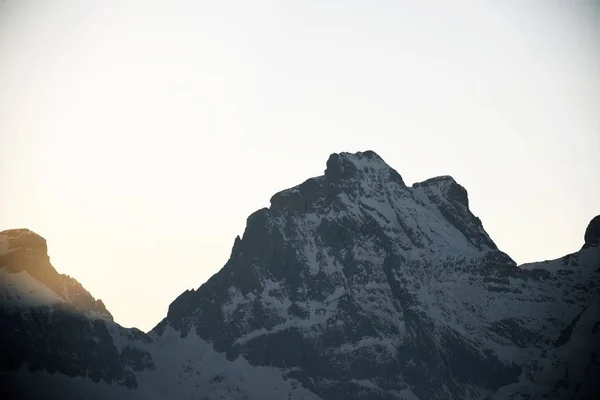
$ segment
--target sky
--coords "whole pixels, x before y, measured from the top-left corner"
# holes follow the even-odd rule
[[[519,263],[557,258],[580,248],[587,223],[600,212],[600,11],[599,2],[519,1],[494,2],[350,1],[47,1],[5,0],[0,3],[0,229],[29,228],[47,239],[52,263],[58,271],[76,277],[92,295],[103,300],[117,322],[149,331],[165,316],[169,305],[183,290],[197,288],[226,263],[236,235],[242,235],[248,214],[268,205],[272,194],[323,173],[329,153],[373,149],[410,184],[440,175],[451,175],[468,190],[471,208],[499,247]]]

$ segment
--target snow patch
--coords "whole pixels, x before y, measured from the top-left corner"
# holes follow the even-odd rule
[[[12,308],[32,307],[53,305],[59,303],[64,303],[64,300],[57,294],[42,283],[24,271],[16,273],[9,272],[6,268],[2,267],[0,270],[0,298],[3,307]]]
[[[237,309],[242,302],[243,302],[244,298],[240,290],[232,286],[228,290],[229,297],[229,301],[221,306],[222,313],[225,320],[230,320],[232,315]]]

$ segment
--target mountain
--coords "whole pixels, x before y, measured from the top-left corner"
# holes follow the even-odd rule
[[[112,321],[112,316],[106,309],[101,300],[96,300],[74,279],[66,275],[59,274],[51,264],[47,252],[46,240],[32,231],[25,229],[15,229],[7,231],[0,232],[0,265],[2,266],[3,290],[0,294],[3,306],[10,308],[27,308],[33,306],[40,306],[58,304],[69,308],[73,311],[98,316]],[[29,293],[20,293],[22,288],[28,288]]]
[[[125,330],[114,323],[112,316],[100,300],[96,300],[73,278],[58,273],[50,263],[45,239],[28,229],[17,229],[0,232],[0,389],[0,398],[20,398],[26,395],[18,390],[30,386],[29,382],[16,383],[20,377],[14,376],[14,371],[20,368],[32,373],[38,372],[69,377],[87,377],[92,382],[114,382],[129,388],[137,387],[136,377],[129,367],[134,364],[138,369],[154,369],[150,354],[132,347],[118,352],[114,345],[112,334],[126,335],[142,340],[151,340],[139,330]],[[41,391],[42,398],[52,398],[47,391]],[[31,388],[37,393],[37,386]],[[115,332],[110,332],[108,326]]]
[[[589,399],[600,393],[595,377],[600,375],[600,216],[593,219],[586,230],[582,249],[559,259],[519,266],[496,246],[477,217],[470,212],[467,191],[448,175],[407,186],[400,175],[373,152],[331,154],[324,175],[273,195],[270,206],[249,216],[243,237],[235,239],[230,259],[221,270],[198,289],[184,292],[171,303],[167,316],[148,334],[118,326],[101,304],[72,279],[59,275],[49,264],[44,240],[27,230],[0,233],[8,238],[1,260],[0,341],[7,361],[0,364],[1,378],[11,386],[13,395],[47,398],[50,392],[58,398],[284,399]],[[76,297],[61,292],[67,281],[78,288]]]

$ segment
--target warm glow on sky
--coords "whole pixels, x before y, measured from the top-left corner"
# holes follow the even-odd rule
[[[581,248],[586,223],[600,212],[600,7],[580,2],[484,2],[322,1],[160,1],[5,1],[0,4],[0,229],[28,227],[47,239],[52,263],[58,271],[75,277],[114,314],[117,323],[149,330],[165,316],[169,303],[184,290],[198,287],[225,264],[236,234],[242,235],[247,215],[268,204],[272,194],[322,173],[329,153],[374,149],[410,183],[439,175],[451,175],[468,190],[472,209],[499,247],[520,263],[558,257]]]

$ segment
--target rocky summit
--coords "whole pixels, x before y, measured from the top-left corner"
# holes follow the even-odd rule
[[[243,236],[235,238],[230,259],[221,270],[198,289],[182,293],[170,306],[167,316],[148,334],[120,327],[89,293],[73,296],[64,291],[67,280],[50,266],[43,238],[24,230],[2,232],[0,252],[0,339],[3,357],[0,373],[10,395],[33,399],[47,398],[50,392],[58,398],[189,399],[576,399],[597,398],[600,369],[600,261],[599,217],[594,218],[585,233],[583,249],[558,259],[519,266],[497,247],[469,208],[468,192],[448,175],[407,186],[401,176],[373,152],[331,154],[324,175],[273,195],[270,206],[250,214]]]
[[[96,314],[100,317],[112,320],[112,316],[106,309],[101,300],[95,300],[87,290],[77,281],[71,277],[58,273],[51,264],[47,251],[46,239],[27,229],[14,229],[0,232],[0,267],[2,271],[4,290],[0,294],[3,307],[14,308],[20,308],[34,304],[59,304],[81,313]],[[32,286],[30,292],[23,296],[19,290],[24,285]]]

